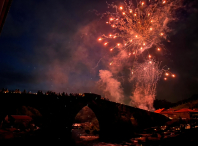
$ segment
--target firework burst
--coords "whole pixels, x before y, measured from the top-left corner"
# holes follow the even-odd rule
[[[164,68],[160,69],[160,63],[154,59],[153,55],[149,54],[149,52],[145,53],[145,51],[155,47],[156,51],[161,51],[166,50],[161,43],[163,39],[167,40],[167,33],[172,30],[166,25],[171,21],[176,20],[174,16],[174,11],[180,7],[180,3],[178,0],[172,1],[165,1],[157,0],[153,1],[149,0],[150,1],[136,1],[136,5],[130,1],[124,1],[123,5],[108,4],[108,6],[115,9],[115,13],[107,12],[102,16],[106,15],[109,18],[106,24],[111,26],[113,30],[113,33],[106,35],[102,35],[98,40],[104,42],[104,45],[110,47],[110,52],[117,52],[113,57],[109,63],[111,70],[120,67],[122,61],[128,59],[131,65],[131,80],[134,85],[134,89],[131,98],[131,104],[137,107],[149,110],[153,110],[153,102],[155,98],[156,94],[156,86],[157,82],[163,74],[164,71],[165,73],[164,81],[170,76],[175,77],[169,70],[165,70]],[[138,59],[141,54],[143,55],[147,54],[148,56],[144,57],[145,62],[141,63],[138,63]],[[115,40],[120,41],[116,44],[114,44]]]

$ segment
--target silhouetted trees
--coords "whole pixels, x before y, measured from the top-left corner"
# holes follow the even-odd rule
[[[156,99],[155,98],[154,103],[153,105],[155,109],[164,108],[168,108],[172,107],[173,104],[170,102],[166,100],[160,100]]]

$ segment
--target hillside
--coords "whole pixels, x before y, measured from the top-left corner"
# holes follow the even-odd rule
[[[191,97],[187,99],[179,101],[179,102],[172,104],[172,108],[177,110],[180,109],[185,108],[194,109],[198,109],[198,94],[196,94]]]
[[[193,100],[195,101],[191,101],[175,106],[171,108],[178,110],[179,109],[185,108],[194,109],[198,109],[198,100]]]
[[[194,109],[198,109],[198,94],[194,94],[194,95],[187,99],[182,100],[177,102],[178,103],[172,103],[168,101],[164,100],[160,100],[156,99],[154,102],[154,107],[155,109],[166,108],[164,109],[172,108],[178,110],[178,109],[187,108]]]

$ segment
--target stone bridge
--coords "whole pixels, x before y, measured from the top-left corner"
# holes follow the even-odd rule
[[[99,136],[102,140],[107,141],[117,140],[130,138],[134,133],[146,128],[153,126],[162,125],[169,120],[165,116],[155,113],[143,110],[122,104],[102,99],[100,95],[86,93],[84,97],[74,96],[68,96],[46,95],[22,94],[10,94],[0,93],[0,120],[2,121],[6,115],[10,115],[14,113],[16,109],[22,106],[27,106],[35,108],[42,114],[42,120],[43,126],[40,128],[47,133],[48,138],[50,137],[59,139],[66,140],[71,138],[71,133],[72,125],[77,114],[83,107],[88,106],[95,114],[99,122],[100,130]]]

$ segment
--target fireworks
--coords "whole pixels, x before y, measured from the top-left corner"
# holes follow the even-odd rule
[[[157,82],[160,78],[163,72],[164,71],[158,68],[160,68],[160,64],[159,63],[154,61],[154,60],[146,60],[144,63],[140,63],[136,62],[134,64],[133,73],[131,79],[135,84],[134,85],[134,89],[133,94],[131,97],[131,103],[133,106],[141,108],[147,110],[147,109],[152,110],[153,110],[153,102],[155,98],[156,94],[156,86]],[[153,62],[151,63],[146,63],[148,62]]]
[[[147,103],[148,104],[147,109],[152,110],[152,106],[156,93],[156,86],[157,82],[162,75],[162,72],[165,71],[165,77],[164,79],[165,81],[170,74],[174,79],[175,75],[163,69],[160,69],[159,62],[153,59],[156,58],[150,54],[148,54],[148,58],[142,63],[138,63],[139,55],[155,46],[157,51],[161,51],[161,40],[167,38],[167,33],[172,30],[168,27],[167,28],[167,23],[175,19],[173,13],[179,6],[179,0],[173,1],[137,1],[137,7],[131,2],[127,3],[126,0],[122,6],[117,6],[113,4],[109,4],[109,6],[117,10],[113,13],[107,12],[106,14],[109,18],[108,24],[113,27],[113,32],[108,36],[104,34],[99,40],[103,40],[108,41],[103,44],[111,47],[110,52],[116,49],[118,53],[112,58],[113,61],[108,65],[112,66],[116,66],[118,61],[117,60],[125,59],[130,57],[134,58],[131,64],[131,68],[135,70],[131,72],[133,84],[135,88],[132,94],[133,94],[132,103],[138,107],[143,107]],[[123,41],[113,45],[112,46],[111,40],[116,38]],[[146,103],[140,104],[139,102],[140,96],[142,100],[143,96]],[[127,54],[129,55],[122,55]]]
[[[178,7],[178,1],[176,0],[177,1],[168,2],[164,1],[152,2],[152,4],[147,5],[147,2],[142,1],[141,4],[143,6],[135,7],[130,1],[128,5],[126,1],[123,6],[119,6],[119,9],[114,13],[107,12],[109,13],[106,13],[110,16],[108,24],[112,26],[115,30],[114,29],[115,34],[112,36],[116,36],[123,39],[123,44],[127,43],[127,46],[122,48],[123,50],[126,49],[130,52],[136,51],[137,55],[141,54],[143,49],[144,50],[149,49],[152,45],[159,46],[162,38],[166,39],[167,35],[166,36],[166,32],[169,32],[170,30],[166,25],[169,21],[174,20],[174,18],[172,14],[172,11]],[[110,39],[111,37],[105,35],[101,36],[106,39]],[[110,7],[116,8],[118,7],[112,4],[109,4]],[[141,51],[139,48],[141,48],[142,47]],[[133,40],[133,42],[130,41]]]

